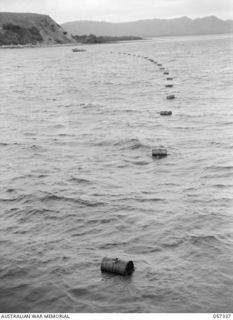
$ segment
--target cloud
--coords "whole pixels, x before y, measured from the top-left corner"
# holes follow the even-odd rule
[[[209,15],[216,15],[222,18],[233,18],[233,0],[203,0],[199,1],[189,0],[108,0],[0,0],[0,11],[33,12],[48,14],[59,22],[62,22],[74,20],[94,20],[123,21],[153,18],[169,18],[183,16],[195,17]]]

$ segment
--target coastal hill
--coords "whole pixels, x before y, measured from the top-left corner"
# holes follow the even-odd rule
[[[142,20],[133,22],[115,23],[91,21],[79,21],[69,22],[62,24],[63,28],[74,35],[91,34],[93,33],[98,36],[127,36],[127,35],[143,37],[170,36],[193,35],[218,34],[233,33],[233,20],[222,20],[214,16],[199,18],[194,20],[187,17],[183,17],[175,19],[162,19]]]
[[[0,45],[7,45],[44,44],[60,44],[69,43],[74,41],[65,30],[51,18],[46,15],[30,13],[20,13],[0,12]]]

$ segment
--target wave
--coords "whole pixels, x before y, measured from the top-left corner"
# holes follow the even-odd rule
[[[188,237],[188,241],[194,245],[197,245],[210,244],[214,242],[220,242],[220,241],[217,236],[213,235],[204,235],[200,236],[202,235],[195,236],[193,235]]]
[[[127,149],[130,150],[143,149],[147,149],[151,147],[141,142],[139,139],[135,138],[127,138],[125,139],[121,139],[117,141],[110,140],[106,140],[99,142],[95,143],[95,145],[100,146],[113,146],[118,147],[123,150]]]
[[[14,142],[12,143],[0,142],[0,148],[2,146],[3,147],[17,145],[23,145],[20,143]]]
[[[139,139],[135,138],[131,138],[131,139],[122,140],[115,144],[116,145],[120,146],[124,149],[131,149],[129,150],[141,149],[148,148],[148,146],[142,143]]]
[[[79,184],[91,184],[91,181],[87,179],[83,178],[80,178],[72,176],[69,180],[69,181],[78,183]]]
[[[12,198],[0,198],[0,201],[3,202],[19,202],[23,200],[24,198],[25,200],[25,196],[19,195],[21,196],[17,196]]]
[[[168,241],[161,244],[160,244],[162,248],[175,248],[181,246],[183,243],[186,247],[189,244],[200,247],[207,245],[212,246],[214,242],[215,243],[217,248],[218,246],[218,245],[221,241],[218,236],[214,235],[188,235],[190,236],[179,237],[168,240]]]
[[[31,150],[35,152],[45,152],[47,151],[46,148],[43,147],[39,145],[34,144],[29,146],[24,146],[23,149],[27,149]]]
[[[49,202],[53,201],[58,202],[67,202],[79,204],[80,206],[87,207],[93,207],[104,206],[105,204],[104,202],[89,200],[82,199],[78,198],[74,198],[62,196],[60,196],[53,194],[48,194],[40,198],[41,203],[45,202]]]
[[[123,160],[127,163],[130,163],[134,165],[141,166],[145,166],[151,163],[152,162],[147,161],[143,160],[145,161],[141,160],[135,161],[131,160],[133,161],[127,160]]]
[[[221,171],[226,171],[233,170],[233,166],[229,165],[230,166],[224,166],[220,165],[218,166],[210,166],[206,167],[206,170],[208,170],[212,172]]]

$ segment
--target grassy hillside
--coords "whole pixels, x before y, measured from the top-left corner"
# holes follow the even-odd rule
[[[0,45],[8,45],[45,44],[68,43],[74,41],[63,28],[47,15],[36,14],[32,13],[14,13],[0,12]]]

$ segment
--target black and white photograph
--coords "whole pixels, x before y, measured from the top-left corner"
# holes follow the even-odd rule
[[[19,319],[20,315],[47,314],[44,319],[64,319],[73,314],[102,314],[135,315],[208,315],[210,319],[231,319],[233,311],[233,0],[0,0],[0,319]]]

